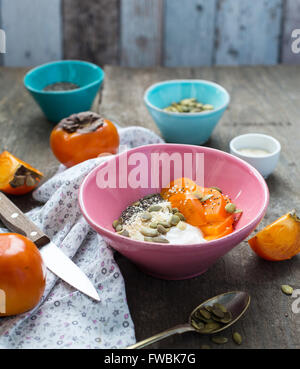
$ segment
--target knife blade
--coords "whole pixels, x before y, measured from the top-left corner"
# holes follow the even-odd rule
[[[48,238],[27,216],[2,193],[0,191],[0,218],[3,223],[10,231],[22,234],[35,243],[40,250],[43,260],[47,268],[60,278],[81,292],[94,299],[100,301],[99,295],[91,282],[75,263],[74,263]]]

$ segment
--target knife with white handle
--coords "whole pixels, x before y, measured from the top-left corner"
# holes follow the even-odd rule
[[[24,235],[33,242],[40,250],[44,262],[47,268],[60,278],[86,295],[98,301],[100,301],[99,295],[91,282],[78,266],[71,261],[34,223],[2,193],[0,191],[0,218],[3,223],[10,231]]]

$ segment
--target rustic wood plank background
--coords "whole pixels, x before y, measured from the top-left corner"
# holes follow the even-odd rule
[[[7,32],[7,53],[0,59],[0,63],[9,66],[30,66],[61,58],[84,59],[102,65],[107,64],[137,67],[161,65],[174,67],[179,66],[265,64],[267,65],[281,63],[300,64],[300,55],[291,52],[291,32],[299,27],[300,11],[300,0],[188,0],[184,1],[176,0],[38,0],[0,0],[0,26]]]
[[[213,54],[215,38],[215,24],[216,0],[204,1],[206,0],[190,0],[184,3],[180,0],[165,0],[164,48],[164,56],[163,65],[172,67],[180,65],[183,66],[192,66],[209,65],[213,64]]]
[[[35,65],[62,58],[62,38],[61,15],[61,0],[13,0],[1,0],[1,28],[5,29],[7,40],[6,44],[7,46],[6,54],[3,55],[3,64],[9,66],[20,66]]]

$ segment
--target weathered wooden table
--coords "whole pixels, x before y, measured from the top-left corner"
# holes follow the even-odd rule
[[[208,79],[221,83],[230,93],[232,98],[230,106],[207,145],[216,148],[227,151],[230,139],[236,135],[251,132],[257,132],[270,134],[279,139],[282,145],[282,153],[277,170],[267,181],[270,191],[270,203],[268,211],[259,229],[293,208],[300,209],[300,67],[277,66],[271,67],[228,67],[173,69],[131,69],[109,66],[105,68],[106,77],[99,111],[106,117],[122,125],[140,125],[158,131],[143,104],[143,94],[146,87],[155,82],[168,79],[189,78]],[[202,301],[217,294],[231,290],[244,290],[251,294],[252,302],[247,314],[233,327],[244,336],[243,348],[300,348],[300,314],[291,306],[297,307],[296,298],[284,296],[280,288],[282,284],[289,284],[300,291],[300,256],[288,261],[274,263],[264,261],[255,255],[244,241],[214,265],[203,275],[193,279],[182,281],[167,281],[155,279],[142,273],[130,261],[119,255],[115,256],[125,279],[129,306],[135,326],[137,341],[187,320],[189,312]],[[45,172],[48,178],[54,173],[58,165],[49,147],[49,135],[53,126],[44,117],[22,85],[22,79],[26,70],[0,68],[0,150],[7,149]],[[151,346],[155,348],[199,348],[203,344],[209,342],[209,338],[195,333],[187,333],[181,336],[175,336]],[[30,195],[13,199],[25,211],[36,205]],[[229,343],[220,348],[238,348],[229,339]],[[232,335],[229,329],[227,336]]]

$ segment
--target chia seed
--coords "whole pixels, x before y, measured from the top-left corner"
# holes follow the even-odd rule
[[[124,225],[130,223],[130,220],[133,216],[146,210],[152,205],[160,203],[165,201],[161,196],[159,193],[154,194],[148,195],[139,200],[138,201],[138,205],[135,205],[137,202],[131,205],[130,205],[122,212],[121,217],[123,221]]]

